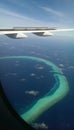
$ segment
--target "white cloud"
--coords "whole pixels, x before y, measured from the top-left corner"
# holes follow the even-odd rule
[[[43,10],[49,13],[51,13],[57,16],[62,17],[64,15],[59,11],[57,11],[49,7],[41,7]]]
[[[29,90],[31,91],[25,91],[25,94],[34,95],[32,96],[37,96],[39,93],[39,91]]]
[[[21,78],[23,79],[21,79],[19,80],[23,82],[27,80],[25,78]]]
[[[36,76],[36,74],[35,73],[31,73],[30,76]]]
[[[42,66],[38,66],[40,67],[36,67],[36,69],[43,70],[45,68]]]
[[[26,16],[24,16],[19,13],[8,10],[1,8],[0,7],[0,12],[4,13],[5,14],[13,17],[20,18],[24,20],[27,20],[35,22],[40,22],[36,20]]]
[[[0,8],[0,26],[2,27],[3,26],[4,28],[5,24],[7,26],[11,26],[9,27],[14,26],[41,26],[45,25],[45,23],[39,20],[37,20],[28,16],[23,15],[14,11],[8,10],[9,9]],[[6,21],[5,22],[5,20],[6,20]]]
[[[39,128],[44,129],[48,129],[48,126],[43,122],[41,123],[33,123],[33,127],[37,129]]]
[[[59,66],[63,68],[64,66],[64,64],[59,64]]]
[[[74,69],[74,66],[69,66],[68,69]]]
[[[0,8],[0,28],[8,28],[6,27],[10,28],[18,26],[51,26],[49,27],[54,26],[55,26],[56,23],[56,25],[56,27],[59,26],[63,25],[59,23],[60,24],[57,23],[54,22],[56,21],[50,22],[48,22],[47,20],[47,22],[36,19],[33,18],[29,16],[25,16],[25,13],[24,15],[20,13],[14,12],[16,11],[8,10],[7,8],[3,9],[5,8]]]

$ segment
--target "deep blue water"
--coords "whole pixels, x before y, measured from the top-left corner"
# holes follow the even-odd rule
[[[53,73],[49,70],[52,70],[48,66],[42,63],[35,61],[28,60],[22,59],[24,60],[18,59],[20,60],[14,59],[8,59],[10,60],[6,59],[8,60],[2,60],[1,63],[1,68],[0,73],[1,71],[1,77],[5,92],[6,92],[6,95],[8,95],[8,99],[10,99],[10,101],[16,110],[17,111],[21,113],[23,110],[24,109],[25,111],[26,106],[28,106],[34,101],[40,98],[45,94],[51,89],[55,82],[55,80],[53,76]],[[40,93],[36,96],[31,95],[24,93],[27,91],[32,91],[30,90],[37,91]],[[41,67],[42,67],[41,69],[37,69]]]
[[[73,130],[74,128],[74,114],[73,116],[74,110],[74,99],[73,101],[74,95],[74,44],[72,40],[68,40],[52,39],[47,39],[41,40],[43,39],[22,40],[17,41],[6,39],[6,45],[5,42],[5,38],[3,39],[1,39],[0,44],[1,42],[0,51],[0,56],[8,56],[17,55],[15,56],[22,55],[26,55],[39,57],[49,60],[62,69],[62,70],[68,81],[70,90],[67,96],[60,101],[48,110],[41,115],[36,122],[38,123],[42,123],[43,122],[47,125],[49,130]],[[49,89],[51,89],[55,82],[53,75],[52,71],[51,73],[51,68],[44,64],[36,61],[16,59],[11,59],[13,60],[6,60],[0,61],[0,79],[2,82],[5,93],[7,96],[12,105],[18,113],[23,113],[28,107],[28,106],[32,104],[30,103],[36,100],[42,96],[46,93],[47,93]],[[28,90],[29,91],[33,90],[39,92],[36,96],[24,93]],[[43,67],[43,69],[38,69],[39,67]]]

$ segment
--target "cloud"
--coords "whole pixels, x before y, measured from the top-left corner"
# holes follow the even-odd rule
[[[23,82],[27,80],[25,78],[21,78],[23,79],[21,79],[19,80]]]
[[[44,68],[45,67],[38,64],[36,64],[35,67],[36,69],[43,70]]]
[[[30,76],[36,76],[36,74],[35,73],[31,73]]]
[[[1,8],[0,7],[0,12],[4,13],[5,14],[13,17],[20,18],[24,20],[26,19],[29,20],[33,21],[35,20],[31,18],[23,15],[19,13],[8,10]],[[36,19],[35,22],[37,22]]]
[[[0,8],[0,12],[1,20],[2,20],[0,24],[2,24],[1,27],[4,23],[4,25],[7,24],[7,26],[10,25],[15,26],[15,25],[19,26],[19,25],[24,26],[40,26],[45,25],[45,23],[39,20],[37,20],[29,16],[22,15],[22,14],[17,12],[6,9],[2,8]],[[5,21],[6,18],[6,23]],[[4,22],[3,23],[3,21],[4,21]],[[9,23],[9,24],[8,25],[8,23]],[[13,25],[13,24],[14,24],[14,25]]]
[[[74,69],[74,66],[69,66],[68,69]]]
[[[31,91],[25,91],[25,94],[34,95],[32,96],[37,96],[39,93],[39,91],[29,90]]]
[[[6,8],[0,8],[0,28],[5,28],[10,27],[8,28],[19,26],[39,26],[37,27],[42,26],[51,26],[49,27],[54,26],[55,26],[55,23],[57,28],[57,26],[60,26],[63,24],[59,23],[60,24],[56,23],[54,22],[56,21],[51,22],[47,21],[47,22],[37,19],[33,18],[34,17],[27,16],[24,14],[19,13],[13,10],[10,10]]]
[[[40,67],[36,67],[36,69],[43,70],[45,68],[42,66],[38,66]]]
[[[51,13],[57,16],[62,17],[64,15],[59,11],[57,11],[49,7],[41,7],[43,10],[49,13]]]
[[[64,64],[59,64],[59,66],[63,68],[64,66]]]
[[[43,122],[41,123],[35,123],[34,122],[33,127],[37,129],[39,128],[44,129],[48,129],[48,126]]]

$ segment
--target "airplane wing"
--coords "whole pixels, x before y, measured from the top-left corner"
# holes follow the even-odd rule
[[[15,27],[11,29],[0,29],[0,35],[5,35],[11,38],[17,39],[21,38],[25,38],[28,36],[25,34],[29,33],[32,33],[36,35],[45,37],[46,36],[52,36],[54,32],[58,32],[69,31],[74,31],[74,28],[60,29],[45,27]]]

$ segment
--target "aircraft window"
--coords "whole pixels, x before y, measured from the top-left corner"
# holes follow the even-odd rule
[[[9,103],[13,110],[18,115],[20,119],[27,123],[35,129],[40,130],[70,130],[74,129],[74,102],[73,100],[74,94],[73,84],[74,70],[74,17],[73,19],[74,13],[74,1],[71,0],[64,4],[64,0],[56,1],[52,0],[44,1],[46,0],[41,1],[37,1],[31,0],[29,3],[27,0],[23,1],[24,0],[14,2],[7,0],[7,3],[3,0],[0,5],[1,9],[0,16],[1,16],[0,33],[0,80],[2,84],[2,91],[5,95]]]

